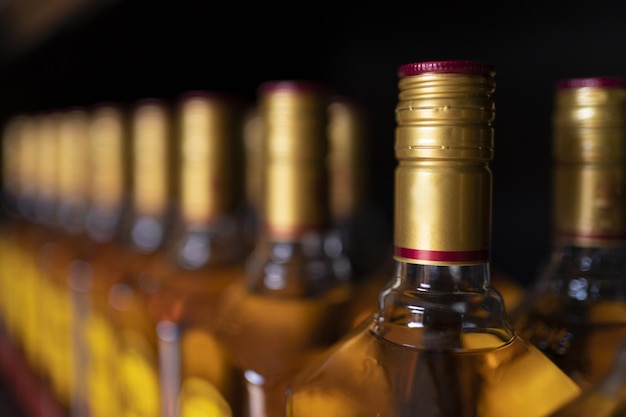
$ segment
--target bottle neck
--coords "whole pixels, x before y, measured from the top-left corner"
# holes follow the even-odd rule
[[[395,344],[427,349],[450,350],[492,348],[500,346],[510,341],[514,336],[513,330],[508,325],[502,297],[490,287],[490,268],[487,262],[471,265],[435,265],[417,264],[396,260],[394,275],[379,297],[379,312],[372,328],[377,335]],[[483,336],[473,338],[470,343],[467,339],[467,334],[482,334]],[[421,332],[413,331],[420,328]]]

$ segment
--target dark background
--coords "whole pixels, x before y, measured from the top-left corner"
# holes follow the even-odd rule
[[[173,98],[185,91],[199,89],[225,91],[253,101],[260,82],[276,79],[318,79],[334,85],[338,92],[362,101],[370,115],[372,179],[370,189],[386,215],[391,217],[393,194],[393,147],[398,66],[409,62],[442,59],[479,59],[496,64],[496,154],[492,167],[494,175],[493,262],[526,285],[550,249],[550,123],[554,82],[565,77],[626,75],[626,2],[589,1],[473,2],[449,1],[307,2],[120,0],[64,1],[75,5],[36,34],[19,35],[10,8],[20,1],[33,4],[31,14],[23,12],[21,20],[29,22],[44,1],[0,0],[0,63],[0,124],[14,114],[108,101],[130,102],[147,97]]]

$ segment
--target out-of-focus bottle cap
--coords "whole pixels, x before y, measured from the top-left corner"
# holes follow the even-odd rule
[[[588,87],[605,88],[621,88],[626,87],[626,78],[618,77],[586,77],[582,78],[573,78],[561,80],[556,83],[556,89],[562,90]]]
[[[268,81],[261,84],[258,89],[259,94],[263,95],[279,91],[304,92],[317,92],[329,94],[331,93],[330,87],[322,82],[310,80],[284,80],[280,81]]]
[[[471,74],[479,75],[489,77],[495,76],[495,65],[486,62],[469,60],[446,60],[442,61],[433,61],[417,62],[401,65],[398,70],[398,75],[400,78],[428,73],[448,73]]]

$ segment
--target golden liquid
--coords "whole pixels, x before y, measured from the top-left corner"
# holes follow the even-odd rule
[[[525,287],[501,269],[492,266],[491,277],[491,285],[502,297],[504,301],[506,311],[511,311],[516,308],[521,303],[526,291]]]
[[[122,257],[115,242],[97,244],[87,260],[92,269],[92,278],[87,290],[79,292],[74,290],[74,297],[82,297],[87,307],[79,326],[75,328],[76,336],[81,342],[81,348],[86,350],[86,362],[81,370],[85,376],[86,396],[90,415],[94,417],[107,417],[113,415],[121,415],[121,394],[119,376],[119,341],[109,305],[109,289],[117,282],[121,280],[122,271],[116,265]]]
[[[607,376],[613,365],[617,353],[621,345],[626,342],[626,303],[618,300],[595,301],[587,306],[583,303],[569,302],[569,306],[555,298],[544,297],[541,302],[531,311],[514,318],[513,324],[520,334],[535,345],[566,373],[583,388],[597,384]]]
[[[129,248],[130,253],[120,259],[119,271],[111,273],[118,277],[108,290],[108,299],[111,322],[117,337],[119,350],[118,365],[118,380],[121,396],[121,412],[123,416],[144,417],[160,417],[161,409],[158,373],[158,356],[156,330],[147,308],[147,295],[146,291],[150,291],[151,279],[149,274],[151,265],[160,254],[156,253],[147,254],[134,252]]]
[[[456,351],[426,351],[396,344],[380,337],[371,331],[370,323],[366,321],[329,351],[322,364],[301,373],[291,387],[287,401],[286,412],[288,417],[306,417],[310,416],[373,417],[537,417],[545,415],[579,394],[579,388],[563,373],[533,346],[518,338],[506,343],[494,335],[483,333],[464,333],[461,338],[463,349]]]
[[[219,312],[218,334],[221,341],[231,353],[239,369],[247,375],[246,381],[247,395],[247,415],[272,417],[284,415],[284,392],[292,377],[306,364],[315,358],[343,334],[344,328],[340,319],[345,313],[350,290],[346,287],[338,287],[321,296],[313,298],[299,298],[263,296],[248,291],[242,281],[228,288],[223,297]]]
[[[160,270],[167,271],[158,281],[158,289],[148,296],[148,306],[155,329],[158,323],[165,321],[176,324],[178,329],[178,349],[181,357],[166,358],[162,368],[169,366],[180,366],[180,375],[173,375],[174,378],[180,378],[180,392],[175,393],[177,406],[180,410],[181,415],[201,415],[200,410],[212,410],[210,415],[240,415],[242,402],[240,374],[236,369],[229,354],[218,341],[214,333],[217,301],[226,287],[243,274],[243,264],[230,266],[216,266],[193,270],[163,266]]]

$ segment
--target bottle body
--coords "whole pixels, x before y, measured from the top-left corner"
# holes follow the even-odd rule
[[[490,251],[492,174],[488,162],[493,156],[493,120],[495,113],[492,95],[495,89],[493,68],[488,64],[470,61],[437,61],[409,64],[400,68],[395,151],[398,162],[395,172],[394,233],[393,269],[388,282],[380,292],[377,310],[330,350],[322,360],[299,375],[288,391],[286,410],[289,417],[316,415],[337,416],[494,416],[505,415],[542,416],[579,394],[578,386],[532,345],[521,338],[509,327],[502,297],[490,284]]]
[[[524,301],[511,315],[514,324],[520,333],[544,352],[583,388],[597,383],[608,373],[615,356],[626,335],[626,320],[623,295],[626,288],[626,248],[625,241],[626,211],[622,196],[626,177],[623,166],[626,153],[625,92],[623,80],[608,78],[569,79],[557,85],[553,137],[553,248]]]
[[[325,162],[328,146],[327,136],[328,98],[326,87],[306,81],[277,81],[260,86],[259,108],[262,119],[265,168],[262,183],[264,188],[258,233],[254,248],[246,260],[245,271],[224,293],[218,307],[217,336],[231,355],[241,375],[244,388],[244,416],[282,416],[284,411],[284,393],[288,383],[296,372],[343,333],[342,309],[346,308],[351,296],[350,268],[345,257],[341,253],[331,256],[326,245],[330,222],[328,199],[328,175]]]

